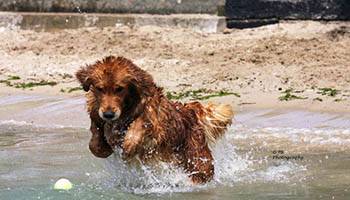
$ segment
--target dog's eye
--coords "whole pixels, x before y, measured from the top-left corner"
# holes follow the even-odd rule
[[[120,86],[117,88],[116,88],[115,92],[118,93],[120,93],[124,88]]]
[[[104,90],[100,87],[96,87],[96,89],[97,91],[102,93],[103,91]]]

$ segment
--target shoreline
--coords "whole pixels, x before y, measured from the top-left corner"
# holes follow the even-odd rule
[[[214,97],[207,100],[191,100],[190,98],[180,99],[181,100],[172,99],[172,101],[179,101],[184,103],[192,101],[198,101],[202,103],[209,101],[216,103],[225,103],[230,104],[235,112],[242,112],[254,110],[274,109],[291,110],[302,110],[315,112],[336,113],[342,113],[344,114],[349,113],[350,103],[349,101],[339,102],[334,102],[334,98],[328,97],[324,102],[320,102],[313,100],[309,99],[303,100],[294,100],[286,102],[277,99],[283,94],[275,92],[277,93],[267,93],[251,94],[243,95],[239,97],[232,95],[221,97]],[[7,87],[9,86],[0,85],[0,95],[6,96],[7,95],[24,95],[39,96],[63,98],[85,98],[85,92],[81,90],[68,93],[64,93],[60,91],[63,85],[67,86],[67,84],[59,84],[55,86],[43,86],[35,88],[29,89],[22,89]]]

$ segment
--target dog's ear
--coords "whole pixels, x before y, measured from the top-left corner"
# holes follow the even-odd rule
[[[143,97],[147,96],[146,93],[147,93],[147,89],[144,88],[145,85],[143,85],[141,80],[137,77],[132,77],[130,80],[131,85],[134,90],[134,92],[138,93],[139,96]]]
[[[76,71],[76,76],[79,81],[81,84],[84,90],[84,91],[88,92],[90,88],[90,86],[92,83],[92,81],[90,77],[91,73],[91,69],[90,71],[91,66],[89,66],[87,67],[81,68],[77,73]]]

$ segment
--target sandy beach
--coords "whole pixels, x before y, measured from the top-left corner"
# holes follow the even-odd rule
[[[97,28],[88,28],[60,30],[52,32],[39,32],[24,30],[14,30],[0,29],[0,94],[18,94],[83,96],[84,92],[78,89],[79,85],[74,76],[75,72],[82,66],[93,63],[107,55],[123,56],[133,60],[137,65],[152,74],[157,84],[174,97],[180,96],[185,93],[190,94],[200,91],[202,96],[219,96],[228,92],[228,96],[208,98],[212,101],[225,102],[232,105],[236,111],[253,108],[288,108],[327,112],[350,112],[350,23],[343,22],[287,21],[278,24],[242,30],[230,29],[216,33],[203,33],[190,29],[149,26],[136,27],[128,26]],[[180,100],[190,101],[191,97]],[[41,84],[46,86],[35,86]]]
[[[215,33],[205,33],[192,29],[152,26],[127,26],[119,24],[115,27],[70,29],[42,32],[26,30],[10,30],[0,27],[0,199],[200,199],[348,199],[350,180],[350,87],[350,22],[285,21],[277,24],[243,30],[228,29]],[[215,167],[215,175],[212,181],[204,185],[193,185],[189,180],[188,173],[164,162],[159,162],[154,169],[145,165],[127,165],[120,155],[122,151],[118,150],[107,159],[96,158],[89,150],[89,142],[91,137],[89,116],[86,111],[84,93],[74,75],[77,70],[108,55],[123,56],[132,60],[139,66],[153,75],[155,81],[164,91],[167,96],[186,102],[196,98],[205,101],[224,102],[232,105],[235,113],[233,122],[222,139],[211,148]],[[54,191],[54,182],[63,177],[69,179],[74,187],[68,191]]]

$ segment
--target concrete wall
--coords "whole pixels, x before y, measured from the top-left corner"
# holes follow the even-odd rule
[[[350,0],[227,0],[225,7],[225,13],[228,19],[269,19],[273,18],[280,19],[295,19],[318,20],[350,20]]]
[[[227,18],[227,26],[230,28],[247,28],[276,23],[280,20],[295,20],[293,19],[302,20],[350,20],[350,0],[226,0],[225,9],[225,15]]]
[[[218,12],[218,5],[224,6],[226,0],[2,0],[0,3],[0,11],[20,11],[43,12],[67,12],[110,13],[139,13],[162,14],[187,13],[201,13],[214,14]]]

